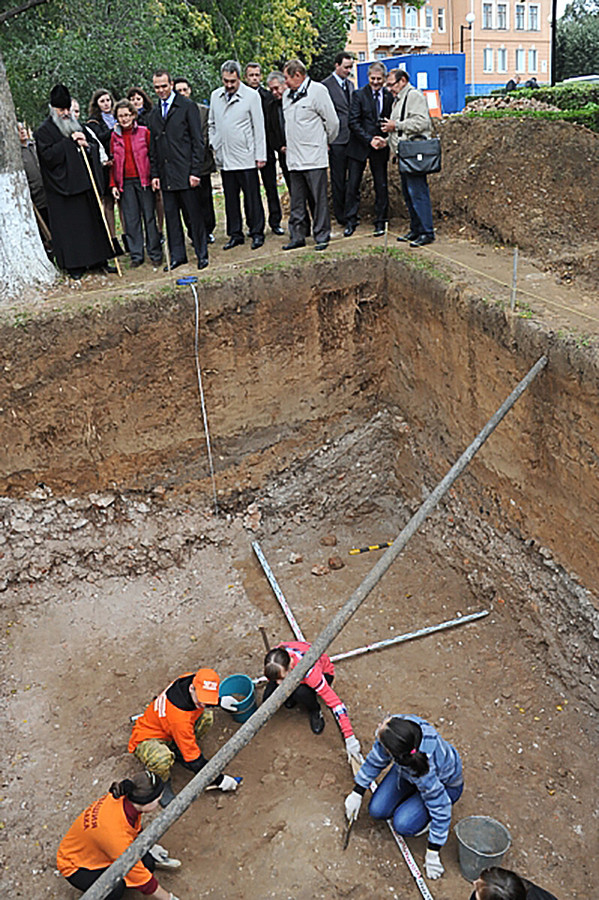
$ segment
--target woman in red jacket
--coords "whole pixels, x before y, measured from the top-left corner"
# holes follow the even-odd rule
[[[325,724],[318,699],[319,695],[333,713],[344,738],[349,761],[353,757],[362,762],[360,744],[353,731],[347,709],[331,686],[334,679],[334,666],[327,654],[323,654],[308,672],[300,684],[285,702],[286,708],[292,708],[298,703],[306,708],[309,713],[311,730],[317,735],[323,732]],[[268,682],[263,695],[263,701],[269,698],[276,688],[309,650],[311,645],[304,641],[290,641],[281,643],[265,655],[264,672]]]
[[[141,832],[141,814],[156,810],[164,786],[162,780],[151,772],[139,772],[133,778],[113,783],[107,793],[82,812],[72,825],[61,842],[57,854],[57,868],[70,884],[82,891],[86,891],[115,860],[125,851]],[[169,858],[167,851],[155,844],[130,870],[106,896],[105,900],[120,900],[126,888],[134,888],[141,893],[156,900],[177,900],[174,895],[160,886],[153,874],[154,867],[177,868],[181,865],[178,860]]]
[[[149,155],[150,131],[137,123],[137,110],[130,100],[123,99],[116,104],[115,111],[117,122],[111,136],[111,154],[113,161],[111,172],[111,187],[114,200],[120,200],[122,215],[125,225],[132,267],[141,266],[144,260],[144,246],[142,222],[145,227],[147,253],[153,264],[158,265],[162,259],[162,249],[155,216],[155,201],[150,182],[150,162]]]

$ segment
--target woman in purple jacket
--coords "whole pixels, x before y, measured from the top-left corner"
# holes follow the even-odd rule
[[[137,110],[130,100],[124,99],[116,103],[115,112],[117,122],[111,136],[111,154],[113,158],[111,173],[111,190],[116,201],[120,200],[122,216],[125,226],[132,267],[139,267],[144,262],[144,246],[142,222],[145,228],[147,252],[153,264],[158,266],[162,259],[162,249],[155,216],[155,202],[150,181],[150,162],[149,155],[150,133],[146,127],[137,124]]]
[[[357,817],[365,791],[384,769],[392,766],[372,796],[369,806],[369,813],[376,819],[391,819],[397,833],[403,835],[419,835],[430,828],[425,863],[427,877],[437,879],[445,872],[440,859],[440,851],[448,836],[453,804],[459,799],[463,790],[462,764],[458,751],[440,736],[430,724],[416,715],[399,715],[386,718],[378,728],[374,746],[356,775],[354,788],[345,801],[346,816],[350,822]]]

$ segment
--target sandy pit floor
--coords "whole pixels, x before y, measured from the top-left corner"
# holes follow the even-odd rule
[[[400,496],[392,467],[379,464],[384,442],[380,417],[325,445],[286,472],[258,498],[253,512],[216,516],[192,498],[176,498],[157,512],[153,499],[146,502],[147,517],[181,534],[183,521],[203,539],[190,545],[179,565],[103,576],[89,561],[88,575],[70,579],[64,574],[6,589],[1,613],[4,740],[0,841],[3,895],[12,898],[73,898],[78,895],[55,872],[55,851],[61,836],[81,810],[138,765],[126,752],[130,715],[139,711],[173,677],[202,665],[214,666],[222,677],[237,672],[260,675],[263,648],[258,626],[264,626],[271,642],[293,637],[250,546],[257,538],[307,638],[315,636],[373,566],[377,553],[349,556],[348,549],[394,538],[422,498]],[[593,897],[599,874],[596,717],[555,675],[529,621],[536,594],[556,575],[526,554],[525,543],[476,521],[455,493],[425,525],[330,648],[335,653],[485,608],[491,614],[478,622],[337,664],[336,688],[347,706],[364,750],[370,747],[376,726],[387,712],[415,712],[430,720],[463,754],[466,787],[452,821],[474,814],[492,815],[508,826],[514,842],[505,862],[564,899]],[[370,820],[364,807],[345,852],[343,800],[352,783],[340,733],[329,714],[323,735],[313,736],[305,713],[281,709],[227,770],[245,779],[235,796],[212,792],[200,797],[161,841],[184,862],[180,871],[161,875],[161,882],[183,900],[194,898],[416,898],[420,895],[385,825]],[[471,890],[459,870],[454,832],[442,854],[447,875],[429,887],[436,900],[468,899]],[[236,726],[224,711],[204,744],[209,756],[232,735]],[[345,566],[318,577],[310,570],[338,554]],[[116,521],[107,537],[115,547],[132,537]],[[426,837],[408,840],[421,866]],[[186,782],[189,773],[175,769],[175,790]],[[336,547],[321,544],[325,535],[336,535]],[[291,564],[291,552],[304,558]]]

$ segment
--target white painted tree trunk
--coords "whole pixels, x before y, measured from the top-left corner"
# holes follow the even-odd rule
[[[33,287],[40,288],[53,282],[58,273],[47,257],[40,237],[30,196],[27,179],[23,168],[19,140],[17,135],[15,111],[3,61],[0,54],[0,304],[7,304]]]

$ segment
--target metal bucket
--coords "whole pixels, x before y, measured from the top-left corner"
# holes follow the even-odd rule
[[[485,816],[472,816],[461,820],[455,825],[455,832],[458,842],[459,861],[461,872],[465,879],[471,882],[477,879],[483,869],[495,865],[500,865],[505,854],[511,846],[511,836],[507,829],[500,823],[492,818]]]

